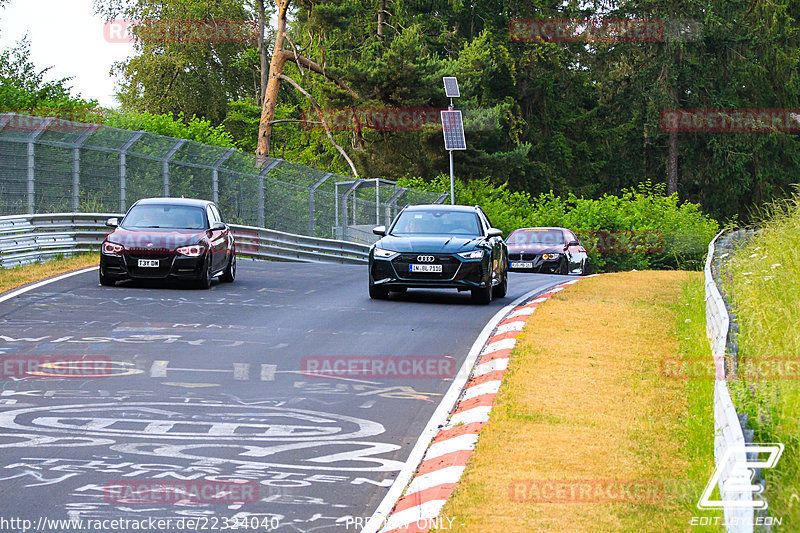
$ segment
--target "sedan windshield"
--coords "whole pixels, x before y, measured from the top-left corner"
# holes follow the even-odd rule
[[[523,245],[542,245],[551,246],[564,245],[565,243],[563,232],[561,230],[528,228],[514,231],[506,241],[508,245],[522,246]]]
[[[204,209],[198,207],[167,205],[141,205],[133,207],[123,220],[121,225],[126,228],[131,229],[159,228],[200,230],[208,228]]]
[[[449,234],[476,236],[481,235],[479,220],[476,214],[468,212],[446,211],[404,211],[397,220],[391,232],[393,234]]]

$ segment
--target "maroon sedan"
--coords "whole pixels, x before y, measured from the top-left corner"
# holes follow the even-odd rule
[[[104,240],[101,250],[99,280],[102,285],[112,285],[119,280],[132,278],[193,280],[199,288],[209,289],[212,279],[218,276],[221,282],[234,282],[236,270],[235,243],[232,233],[226,224],[222,222],[218,208],[212,201],[178,198],[152,198],[137,201],[120,222],[115,218],[109,219],[106,224],[114,229]]]

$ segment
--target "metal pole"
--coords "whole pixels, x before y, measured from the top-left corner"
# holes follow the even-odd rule
[[[358,178],[351,183],[353,183],[349,189],[344,193],[343,198],[343,216],[342,239],[347,241],[348,212],[348,198],[350,194],[355,192],[358,188],[364,181],[364,179]],[[354,211],[356,206],[354,201]],[[355,220],[355,213],[354,218]]]
[[[35,203],[35,174],[34,142],[29,141],[27,145],[27,211],[30,215],[34,213]]]
[[[334,174],[332,173],[325,173],[318,181],[309,188],[308,208],[309,212],[308,227],[308,235],[315,236],[315,191],[327,180]]]
[[[376,220],[375,224],[378,225],[380,224],[380,180],[376,178],[375,180],[376,196]]]
[[[34,144],[36,140],[41,134],[45,132],[47,128],[54,119],[51,117],[43,120],[41,124],[30,134],[27,140],[27,209],[29,214],[35,213],[35,155]]]
[[[170,194],[169,165],[170,161],[175,154],[188,140],[184,139],[181,139],[171,148],[164,158],[163,163],[163,195],[167,198]]]
[[[338,231],[339,225],[339,201],[338,188],[339,182],[335,182],[334,187],[335,221],[335,226]]]
[[[219,169],[223,163],[233,155],[237,150],[233,148],[229,148],[220,158],[214,164],[212,168],[212,200],[214,203],[218,203],[219,189],[219,182],[218,184]]]
[[[77,212],[79,205],[80,170],[80,148],[77,147],[73,149],[72,196],[72,212]]]
[[[79,208],[80,173],[80,149],[86,141],[100,126],[98,125],[92,125],[87,128],[75,142],[73,150],[73,166],[72,209],[73,212],[78,212]]]
[[[145,133],[144,131],[137,131],[120,149],[120,165],[119,172],[120,176],[119,205],[119,212],[124,214],[127,210],[126,201],[126,194],[127,152]]]
[[[260,172],[258,176],[258,189],[257,226],[260,227],[265,227],[265,210],[264,183],[265,175],[285,161],[281,159],[274,159],[271,163]]]
[[[453,150],[449,150],[450,172],[450,193],[451,205],[455,205],[454,194],[454,182],[453,159]]]
[[[396,209],[396,203],[399,198],[409,189],[401,187],[399,188],[395,185],[395,190],[394,194],[390,197],[386,204],[385,212],[386,220],[385,224],[387,227],[391,224],[393,208]]]

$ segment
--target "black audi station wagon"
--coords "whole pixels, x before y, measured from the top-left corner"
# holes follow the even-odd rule
[[[382,237],[372,247],[369,254],[369,294],[372,299],[386,299],[390,292],[404,292],[409,288],[454,288],[460,291],[470,290],[475,303],[489,304],[493,297],[503,298],[507,292],[508,274],[508,251],[500,230],[493,227],[480,207],[435,204],[406,206],[397,216],[388,231],[384,226],[374,227],[373,232]]]

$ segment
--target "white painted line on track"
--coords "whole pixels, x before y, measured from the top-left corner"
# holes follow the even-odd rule
[[[261,381],[274,381],[277,368],[277,365],[271,364],[261,364],[261,368],[260,377]]]
[[[95,266],[68,273],[59,275],[12,291],[0,297],[0,303],[4,302],[10,299],[51,283],[98,269],[100,266]]]
[[[363,529],[361,533],[375,533],[382,528],[383,523],[411,480],[423,457],[427,448],[439,430],[446,422],[454,406],[458,400],[467,381],[472,374],[472,370],[483,348],[497,325],[514,309],[522,302],[543,290],[548,292],[553,289],[536,288],[521,296],[503,308],[494,315],[485,326],[473,344],[462,366],[411,451],[406,461],[389,490]]]
[[[233,363],[234,368],[233,373],[234,380],[243,380],[245,381],[249,380],[249,371],[250,363]]]
[[[156,378],[165,377],[167,376],[167,368],[169,361],[158,360],[153,362],[150,371],[150,377]]]

